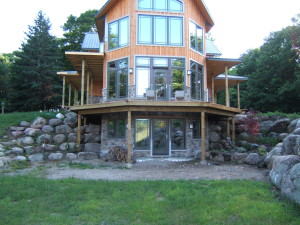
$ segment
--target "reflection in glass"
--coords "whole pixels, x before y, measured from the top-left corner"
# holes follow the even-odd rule
[[[140,14],[139,19],[139,26],[138,39],[138,43],[145,44],[151,44],[152,40],[152,27],[151,23],[152,19],[150,16],[141,16]]]
[[[185,148],[185,121],[182,119],[173,119],[172,122],[172,141],[171,139],[172,146],[172,150],[184,150]]]
[[[168,132],[167,131],[167,121],[165,120],[154,120],[153,129],[153,155],[169,155],[169,151],[168,147],[167,136]]]
[[[157,99],[164,100],[167,98],[167,71],[161,70],[154,72],[155,90]]]
[[[135,149],[140,150],[150,150],[150,120],[148,119],[136,119],[135,134]]]
[[[167,44],[167,18],[165,17],[154,17],[154,43],[157,44]]]
[[[172,69],[172,97],[175,97],[175,93],[176,91],[180,91],[184,90],[184,70],[180,69]]]
[[[154,67],[168,67],[168,58],[155,58],[154,57],[153,62]]]
[[[180,18],[170,18],[169,21],[170,25],[169,26],[170,32],[169,30],[170,40],[170,45],[177,45],[181,46],[183,43],[183,38],[182,29],[183,31],[182,19]]]
[[[136,93],[137,97],[141,98],[146,97],[146,91],[149,87],[150,79],[150,69],[148,68],[137,68],[136,71],[136,83],[137,81],[136,89]]]
[[[122,59],[117,61],[109,62],[108,65],[108,77],[108,95],[109,99],[120,98],[128,97],[127,96],[128,78],[128,59]]]
[[[169,10],[171,11],[175,11],[182,12],[183,10],[183,6],[182,2],[181,2],[177,0],[168,0],[170,1],[169,4]]]
[[[138,8],[141,9],[147,9],[152,10],[152,0],[139,0],[138,3]]]
[[[136,64],[138,66],[150,66],[150,58],[148,57],[137,57]]]
[[[161,11],[166,11],[167,9],[167,0],[154,0],[154,10]]]
[[[118,45],[118,22],[114,22],[114,23],[109,24],[109,49],[112,49],[117,47]]]
[[[128,45],[129,41],[129,23],[128,18],[127,18],[120,20],[120,32],[119,37],[120,35],[119,42],[119,46],[123,46]]]

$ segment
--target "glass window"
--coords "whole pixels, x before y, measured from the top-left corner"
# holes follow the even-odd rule
[[[108,134],[109,138],[125,138],[126,124],[126,123],[125,119],[119,119],[117,120],[109,120],[108,123]]]
[[[129,21],[128,17],[127,17],[111,23],[109,23],[108,28],[108,49],[111,50],[128,45],[129,43]]]
[[[109,99],[119,98],[123,98],[127,97],[128,79],[128,59],[126,58],[127,59],[123,59],[111,62],[108,63],[108,95]]]
[[[204,81],[203,70],[203,66],[195,62],[191,61],[191,67],[190,65],[191,72],[192,72],[190,77],[191,81],[191,98],[194,99],[202,101],[204,100]]]
[[[148,119],[136,119],[135,134],[135,149],[140,150],[150,150],[150,120]]]
[[[154,16],[151,15],[139,15],[138,23],[138,44],[147,44],[164,45],[183,46],[183,18],[179,17]]]
[[[200,139],[200,135],[201,127],[200,120],[194,120],[196,121],[192,121],[193,129],[192,127],[193,135],[193,139]]]
[[[145,98],[146,96],[146,90],[149,89],[150,83],[150,69],[148,68],[137,68],[136,71],[136,96],[139,98]]]
[[[175,93],[176,91],[180,91],[184,90],[184,70],[182,69],[172,69],[172,97],[175,97]]]
[[[150,66],[150,58],[146,57],[137,57],[136,64],[139,66]]]
[[[168,67],[168,58],[154,58],[153,61],[153,66],[156,67]]]
[[[184,150],[185,148],[185,121],[182,119],[173,119],[172,122],[172,150]]]
[[[183,4],[181,1],[177,0],[138,0],[138,9],[142,10],[159,11],[183,12]]]
[[[190,21],[189,25],[190,39],[190,47],[195,50],[201,53],[203,53],[203,29],[199,26],[191,21]]]

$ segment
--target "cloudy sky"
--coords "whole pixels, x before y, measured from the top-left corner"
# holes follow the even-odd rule
[[[261,46],[264,42],[264,39],[269,36],[270,32],[279,30],[291,24],[291,18],[300,12],[300,5],[299,0],[225,0],[204,0],[215,22],[215,26],[211,31],[216,44],[223,54],[223,57],[237,58],[247,50]],[[34,20],[39,10],[42,10],[49,18],[52,24],[52,34],[61,37],[62,33],[61,27],[64,23],[70,14],[77,16],[90,9],[99,9],[107,0],[87,0],[83,1],[65,0],[10,0],[1,2],[0,13],[0,53],[8,53],[20,48],[21,44],[25,37],[24,32],[28,32],[28,25],[34,25]]]

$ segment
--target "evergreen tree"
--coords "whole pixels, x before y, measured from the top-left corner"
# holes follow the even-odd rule
[[[41,10],[36,17],[34,26],[29,26],[29,32],[26,33],[27,39],[22,45],[21,50],[15,53],[16,58],[12,68],[12,73],[10,82],[12,90],[10,97],[13,110],[23,111],[42,110],[46,110],[57,107],[60,101],[61,82],[56,73],[59,67],[59,51],[57,39],[49,33],[51,28],[50,22],[48,18],[47,19]]]

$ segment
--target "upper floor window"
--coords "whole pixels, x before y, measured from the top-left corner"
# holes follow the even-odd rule
[[[129,45],[129,19],[130,18],[126,17],[119,20],[112,22],[108,24],[108,50],[111,50]]]
[[[108,98],[111,100],[116,99],[123,98],[127,97],[128,76],[128,58],[118,60],[114,61],[108,63],[107,75],[108,81]]]
[[[138,15],[138,44],[168,45],[173,46],[183,46],[183,21],[182,17],[168,17],[164,16],[142,15]]]
[[[189,24],[190,40],[190,47],[198,52],[202,53],[203,55],[203,29],[199,26],[193,22],[191,20]]]
[[[164,11],[179,12],[183,12],[183,4],[181,1],[177,0],[138,0],[138,9],[142,10],[157,11]]]

